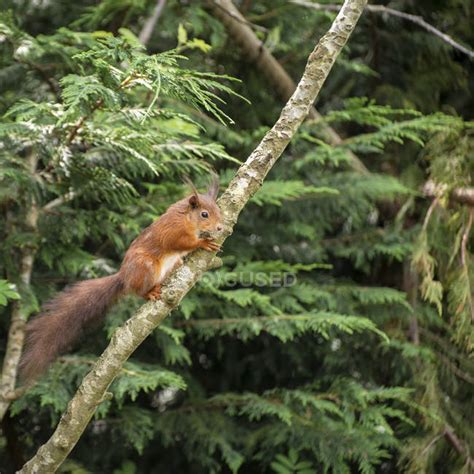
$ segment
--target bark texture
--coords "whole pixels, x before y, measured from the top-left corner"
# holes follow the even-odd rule
[[[107,389],[119,373],[124,362],[142,342],[180,302],[204,272],[216,265],[215,255],[202,251],[196,251],[168,280],[162,290],[162,300],[144,305],[120,328],[116,331],[109,345],[90,372],[84,379],[75,395],[68,406],[51,438],[39,449],[37,453],[19,472],[24,473],[54,473],[76,444],[100,403],[107,398]],[[267,174],[281,154],[308,113],[336,59],[356,25],[368,0],[346,0],[330,29],[322,38],[309,57],[304,73],[293,95],[283,109],[280,118],[239,170],[219,200],[219,205],[222,211],[225,229],[220,240],[222,242],[230,235],[241,211],[253,194],[258,190]]]

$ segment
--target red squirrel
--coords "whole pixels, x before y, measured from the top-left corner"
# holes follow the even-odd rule
[[[153,301],[160,298],[161,284],[172,271],[183,263],[182,257],[199,248],[212,252],[219,251],[220,247],[214,240],[213,235],[222,230],[221,214],[216,202],[218,191],[218,177],[214,177],[207,193],[199,194],[191,183],[192,194],[170,206],[162,216],[148,227],[133,241],[128,249],[118,272],[110,276],[83,281],[67,288],[43,306],[43,312],[34,318],[27,324],[26,335],[26,348],[20,363],[20,378],[26,382],[31,382],[44,372],[49,365],[58,355],[67,351],[80,336],[86,327],[101,320],[112,305],[123,295],[134,294]]]

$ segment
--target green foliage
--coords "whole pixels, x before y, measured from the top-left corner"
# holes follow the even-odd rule
[[[335,330],[349,334],[366,331],[372,331],[384,338],[386,337],[371,320],[361,317],[349,316],[326,312],[310,314],[297,314],[287,315],[281,314],[265,317],[207,320],[198,320],[186,325],[191,327],[205,340],[215,336],[233,335],[238,336],[241,340],[246,341],[265,332],[277,338],[283,342],[291,341],[303,334],[312,332],[320,335],[325,339],[331,338]]]
[[[181,389],[185,389],[186,385],[182,378],[178,375],[170,371],[154,369],[144,370],[143,365],[139,366],[137,364],[127,363],[123,369],[121,374],[114,383],[112,390],[115,399],[119,405],[123,404],[125,396],[128,395],[133,402],[141,391],[148,392],[154,390],[158,387],[170,387]]]
[[[145,341],[123,368],[61,472],[107,472],[127,474],[154,472],[239,473],[466,472],[474,443],[473,417],[472,226],[470,209],[450,198],[453,189],[472,186],[474,174],[472,123],[462,120],[472,116],[472,65],[436,37],[397,17],[367,13],[326,82],[317,104],[322,119],[307,120],[242,215],[223,252],[223,267],[206,275],[172,315]],[[229,30],[200,2],[167,1],[147,48],[140,44],[139,33],[156,4],[139,0],[68,2],[6,1],[0,25],[0,261],[0,352],[6,348],[11,301],[18,297],[23,314],[30,314],[68,283],[115,273],[129,243],[174,201],[183,196],[182,175],[191,175],[198,188],[204,188],[210,168],[216,169],[224,185],[278,116],[282,102],[260,70],[243,58]],[[86,334],[76,352],[61,357],[38,383],[12,404],[9,421],[27,458],[48,437],[78,385],[114,332],[143,302],[131,297],[121,300],[109,313],[105,327]],[[259,0],[237,4],[262,41],[295,79],[300,75],[315,38],[325,33],[336,12],[310,9],[284,1]],[[402,2],[390,6],[422,17],[466,44],[474,43],[468,0]],[[16,471],[10,442],[0,435],[0,472]],[[31,285],[22,284],[21,254],[26,250],[35,253]],[[435,203],[421,191],[429,179],[435,184]],[[38,227],[32,229],[26,219],[30,210],[38,209]],[[461,441],[462,453],[451,443],[447,429]],[[341,140],[328,135],[326,126],[334,127]],[[362,173],[354,160],[361,160],[370,172]]]
[[[260,206],[269,205],[275,205],[280,206],[287,201],[312,197],[316,197],[320,194],[327,195],[335,195],[340,194],[338,190],[327,187],[318,187],[305,185],[303,181],[293,181],[287,180],[285,181],[266,181],[254,196],[251,201]]]
[[[278,474],[309,474],[314,472],[314,468],[311,462],[307,461],[301,461],[299,460],[297,451],[293,449],[289,449],[288,456],[281,454],[277,454],[274,461],[271,464],[272,471]]]
[[[0,306],[4,306],[7,304],[8,300],[16,300],[20,298],[20,296],[16,289],[14,285],[10,283],[6,280],[0,280]]]

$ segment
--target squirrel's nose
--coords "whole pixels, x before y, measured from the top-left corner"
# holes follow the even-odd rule
[[[216,229],[218,232],[222,231],[223,227],[222,225],[217,225]]]

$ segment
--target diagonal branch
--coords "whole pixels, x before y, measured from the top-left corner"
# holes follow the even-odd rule
[[[268,33],[268,29],[262,26],[256,24],[249,21],[236,9],[232,8],[228,8],[227,2],[217,0],[219,1],[211,1],[216,8],[221,10],[223,14],[228,16],[239,23],[246,25],[252,28],[252,29]]]
[[[208,3],[212,9],[214,15],[226,26],[228,33],[240,47],[243,53],[249,61],[255,63],[257,67],[266,78],[270,81],[276,92],[284,101],[288,101],[296,89],[296,84],[288,73],[252,30],[251,26],[230,0],[208,0]],[[323,123],[322,128],[330,144],[336,146],[341,144],[343,140],[335,130],[327,124]],[[348,151],[353,169],[364,174],[370,173],[361,160],[352,152]],[[321,120],[321,116],[312,103],[311,105],[309,117],[316,121]]]
[[[467,55],[472,59],[474,59],[474,51],[464,46],[452,38],[424,20],[421,16],[414,15],[381,5],[368,5],[367,8],[370,12],[383,13],[401,18],[411,22],[417,25],[436,36],[455,49]]]
[[[474,469],[474,459],[471,457],[468,444],[463,442],[456,434],[450,426],[446,425],[443,434],[446,438],[451,444],[458,453],[466,458],[465,467],[467,468],[466,472],[472,472]]]
[[[152,14],[146,21],[142,29],[139,34],[139,39],[142,44],[146,46],[148,43],[165,6],[167,0],[158,0],[156,4]]]
[[[284,100],[288,100],[295,89],[296,85],[291,77],[279,62],[258,38],[252,30],[256,26],[246,20],[230,0],[209,0],[214,9],[215,14],[228,28],[228,32],[241,47],[244,53],[251,61],[255,61],[262,73],[273,85],[278,93]],[[474,188],[457,188],[452,191],[450,197],[453,201],[470,206],[474,206]],[[43,206],[43,211],[48,212],[74,198],[76,195],[73,191],[55,199]],[[343,140],[336,130],[324,123],[324,131],[330,144],[334,146],[341,144]],[[371,174],[363,162],[352,151],[348,150],[353,169],[363,174]],[[319,4],[306,2],[302,0],[294,0],[293,3],[305,6],[311,6],[319,9],[338,10],[341,5]],[[423,186],[423,192],[426,197],[433,197],[438,186],[431,179]],[[308,115],[317,121],[321,116],[313,106]],[[372,11],[374,8],[378,10],[386,8],[379,5],[367,5],[366,9]],[[202,119],[209,120],[207,116],[203,114]]]
[[[57,207],[62,205],[72,200],[76,197],[78,193],[72,190],[67,193],[56,198],[50,201],[43,206],[41,210],[44,212],[50,212]]]
[[[105,399],[107,390],[119,372],[124,362],[143,341],[179,304],[182,299],[206,270],[216,263],[214,255],[198,250],[169,278],[162,291],[162,300],[145,304],[120,328],[114,334],[110,343],[91,371],[83,380],[78,390],[68,406],[51,438],[40,448],[37,453],[19,472],[24,473],[55,472],[65,459],[78,441],[98,406]],[[353,30],[368,0],[346,0],[330,29],[322,38],[309,57],[304,73],[293,95],[283,109],[279,119],[238,171],[219,201],[222,212],[225,228],[221,241],[230,235],[241,211],[249,200],[261,185],[265,177],[284,150],[308,113],[335,61]]]
[[[382,5],[367,5],[366,9],[371,12],[391,15],[411,22],[419,26],[437,37],[454,48],[473,59],[474,59],[474,51],[464,46],[446,34],[427,22],[420,16],[411,14]],[[292,3],[301,6],[318,10],[333,11],[338,11],[340,5],[334,4],[327,4],[315,3],[303,0],[288,0]]]
[[[248,22],[230,0],[207,0],[215,16],[220,19],[227,29],[228,34],[241,49],[243,54],[249,61],[254,62],[263,75],[272,85],[279,96],[285,101],[289,99],[295,90],[296,85],[290,75],[268,49],[264,45],[251,28],[252,24]],[[450,197],[453,201],[470,206],[474,206],[474,188],[465,187],[452,190]],[[324,132],[329,143],[334,146],[340,145],[343,140],[336,130],[327,124],[323,124]],[[292,3],[313,8],[334,11],[339,11],[340,5],[312,3],[304,0],[292,0]],[[366,175],[371,173],[358,156],[349,150],[348,152],[351,159],[351,165],[354,170]],[[439,191],[439,185],[430,180],[425,183],[422,191],[426,197],[434,197]],[[365,10],[382,12],[386,7],[379,5],[366,5]],[[313,105],[310,110],[309,116],[317,121],[322,117]],[[396,12],[404,15],[413,16],[402,12]]]

